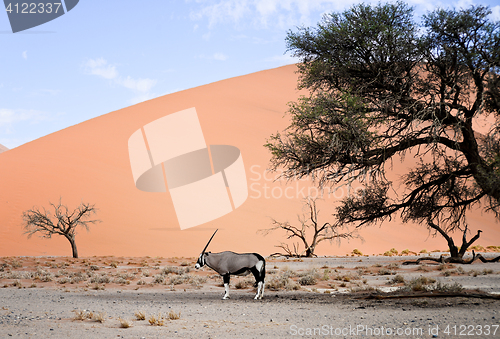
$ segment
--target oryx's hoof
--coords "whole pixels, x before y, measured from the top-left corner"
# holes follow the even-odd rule
[[[222,299],[225,300],[230,298],[229,295],[224,295]]]

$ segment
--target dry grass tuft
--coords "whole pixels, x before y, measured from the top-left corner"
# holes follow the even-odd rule
[[[167,316],[169,320],[176,320],[180,319],[181,313],[182,312],[177,313],[172,310],[172,311],[169,312]]]
[[[80,309],[71,311],[75,313],[75,317],[74,315],[73,320],[78,321],[83,321],[88,319],[92,319],[94,315],[93,312],[84,310],[78,310]]]
[[[280,276],[274,276],[266,282],[266,288],[274,291],[283,290],[283,289],[288,291],[293,290],[298,290],[302,287],[293,280],[282,275]]]
[[[405,283],[405,285],[402,289],[406,290],[417,291],[429,291],[433,289],[431,285],[435,283],[436,281],[435,279],[426,277],[424,276],[420,276],[422,277],[415,278],[410,281]]]
[[[151,315],[148,319],[148,322],[153,326],[164,326],[165,324],[165,320],[164,316],[160,313],[159,312],[158,316]]]
[[[247,279],[240,280],[235,284],[235,288],[238,289],[245,289],[253,285],[253,280],[250,278],[245,278]]]
[[[94,321],[101,323],[104,323],[106,319],[106,313],[104,312],[99,312],[94,314],[93,314],[91,319]]]
[[[139,312],[135,312],[135,314],[134,314],[137,320],[143,321],[141,320],[146,320],[146,316],[144,312],[142,311],[137,311]]]
[[[123,328],[129,328],[133,326],[132,322],[125,319],[119,318],[118,319],[120,323],[120,327]]]

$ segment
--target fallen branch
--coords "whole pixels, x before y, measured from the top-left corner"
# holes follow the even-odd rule
[[[370,300],[372,299],[377,300],[392,299],[415,298],[432,298],[455,297],[478,298],[485,299],[491,299],[500,300],[500,295],[494,295],[483,293],[465,293],[455,292],[451,293],[449,292],[434,293],[430,293],[408,294],[371,294],[367,296],[354,298],[359,299]]]
[[[472,259],[468,260],[458,257],[445,257],[442,255],[438,258],[426,257],[422,258],[412,261],[406,261],[401,264],[406,265],[414,264],[418,265],[422,261],[426,260],[428,261],[432,261],[440,263],[447,263],[468,264],[472,264],[477,258],[484,263],[496,262],[500,262],[500,256],[495,257],[490,259],[485,258],[480,254],[475,254],[474,250],[471,251],[473,255]]]

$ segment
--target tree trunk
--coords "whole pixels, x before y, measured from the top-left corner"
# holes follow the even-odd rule
[[[68,236],[67,237],[67,238],[70,243],[72,248],[72,252],[73,258],[78,258],[78,252],[76,244],[74,237]]]
[[[312,246],[306,247],[305,257],[315,257],[316,255],[314,253],[316,244],[315,246],[315,244]]]

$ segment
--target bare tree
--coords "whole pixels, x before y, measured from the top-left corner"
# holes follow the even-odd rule
[[[75,240],[76,233],[76,229],[79,225],[89,231],[89,224],[94,224],[101,221],[96,219],[90,219],[91,216],[95,214],[97,210],[94,205],[82,202],[77,208],[70,212],[67,206],[63,205],[60,198],[58,205],[48,202],[54,211],[52,212],[44,208],[33,208],[23,212],[23,224],[25,231],[29,239],[34,233],[39,233],[42,238],[51,238],[54,233],[65,237],[71,243],[73,258],[78,258],[78,253]]]
[[[300,226],[295,226],[287,222],[280,222],[272,219],[273,228],[261,230],[265,235],[276,230],[282,230],[286,231],[286,239],[296,239],[300,240],[297,244],[293,243],[293,250],[285,243],[275,246],[284,250],[286,256],[295,257],[311,257],[316,256],[314,252],[318,244],[326,240],[330,241],[356,237],[353,233],[346,228],[344,233],[338,232],[345,227],[335,226],[327,222],[323,223],[318,221],[319,212],[316,205],[316,199],[309,197],[306,198],[304,208],[308,211],[301,216],[297,216]],[[304,249],[299,252],[300,242],[302,242]]]
[[[456,246],[452,237],[449,234],[449,229],[443,229],[435,224],[431,221],[428,221],[429,227],[437,233],[441,234],[447,241],[450,252],[450,256],[445,258],[442,254],[439,258],[423,257],[413,261],[407,261],[403,262],[403,265],[418,264],[422,261],[432,261],[444,263],[450,263],[471,264],[477,259],[478,259],[485,263],[490,262],[500,262],[500,255],[492,258],[485,258],[480,254],[476,254],[474,250],[472,250],[472,259],[464,259],[463,257],[468,248],[480,237],[481,230],[477,231],[476,235],[467,241],[468,226],[466,224],[463,230],[462,241],[462,245],[459,247]]]

